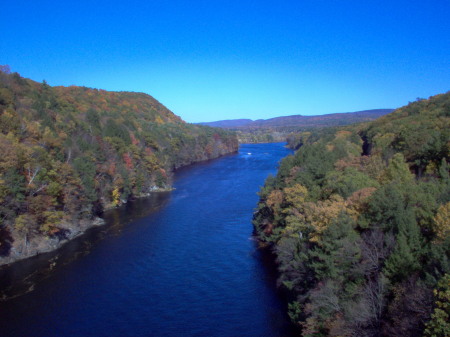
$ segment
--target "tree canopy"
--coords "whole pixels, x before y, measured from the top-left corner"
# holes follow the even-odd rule
[[[46,82],[38,83],[11,72],[6,68],[0,68],[0,228],[9,235],[0,236],[0,247],[10,246],[11,237],[62,236],[70,225],[100,215],[104,209],[122,204],[129,198],[145,195],[155,190],[170,188],[172,171],[176,168],[198,161],[216,157],[225,153],[236,151],[238,145],[236,135],[229,131],[203,126],[187,124],[148,94],[129,92],[113,92],[82,87],[51,87]],[[2,249],[2,255],[9,255],[9,249]]]
[[[286,288],[290,293],[289,314],[293,321],[302,327],[302,336],[423,336],[448,336],[448,328],[445,323],[450,305],[448,295],[448,276],[450,272],[450,227],[449,213],[450,191],[449,166],[450,134],[450,92],[412,103],[372,122],[345,127],[310,131],[293,136],[290,145],[298,149],[295,154],[284,159],[276,176],[268,178],[260,193],[260,200],[254,218],[255,230],[260,241],[266,243],[276,253],[280,274],[280,285]]]

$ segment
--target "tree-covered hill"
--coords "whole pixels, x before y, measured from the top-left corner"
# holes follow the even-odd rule
[[[304,336],[450,336],[450,188],[449,165],[450,143],[450,92],[412,103],[372,122],[348,127],[334,128],[301,133],[290,139],[292,147],[298,148],[295,154],[283,159],[276,177],[269,177],[260,192],[260,201],[254,219],[255,231],[260,241],[274,250],[279,266],[280,275],[279,284],[290,294],[289,315],[301,328]]]
[[[275,118],[254,120],[247,119],[225,120],[222,121],[199,123],[204,125],[232,129],[250,129],[263,128],[286,127],[315,127],[334,126],[345,125],[360,122],[370,121],[387,114],[393,111],[393,109],[374,109],[370,110],[342,113],[336,113],[320,115],[310,116],[296,115],[276,117]]]
[[[92,224],[92,220],[106,209],[119,205],[131,198],[146,195],[152,191],[170,189],[172,170],[191,163],[217,157],[237,150],[238,144],[234,133],[220,129],[188,124],[184,122],[152,97],[143,93],[123,92],[112,92],[82,87],[52,87],[45,83],[38,83],[9,72],[7,67],[2,67],[0,73],[0,264],[55,248],[63,241],[76,235]]]
[[[291,134],[325,127],[340,126],[370,121],[387,114],[393,111],[393,109],[374,109],[368,110],[344,113],[339,113],[311,116],[294,115],[290,116],[285,116],[268,119],[253,120],[247,119],[226,120],[206,123],[199,124],[232,130],[237,132],[240,143],[257,143],[284,142]]]

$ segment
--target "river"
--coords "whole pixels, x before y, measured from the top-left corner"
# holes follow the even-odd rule
[[[291,336],[292,332],[285,313],[285,305],[276,290],[276,277],[273,264],[252,238],[251,217],[258,200],[257,192],[269,174],[275,174],[279,160],[291,152],[280,143],[274,144],[243,144],[237,154],[198,164],[180,170],[175,174],[174,191],[154,194],[148,198],[134,201],[121,208],[108,212],[105,217],[106,225],[89,231],[84,235],[67,244],[58,251],[32,258],[0,271],[1,295],[10,299],[0,302],[0,336],[201,336],[214,337],[263,336],[274,337]]]

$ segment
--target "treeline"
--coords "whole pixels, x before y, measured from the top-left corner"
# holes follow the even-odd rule
[[[221,121],[202,123],[200,124],[222,128],[238,132],[239,143],[263,143],[284,142],[288,139],[297,135],[302,132],[332,127],[342,126],[352,124],[366,122],[374,120],[379,117],[393,111],[392,109],[376,109],[345,113],[338,113],[315,116],[308,116],[296,115],[279,117],[263,120],[262,119],[253,121],[248,119],[225,120]]]
[[[235,134],[224,130],[187,124],[150,96],[142,93],[122,92],[111,92],[83,87],[51,87],[46,82],[38,83],[11,72],[4,66],[0,70],[0,256],[7,256],[14,240],[39,236],[64,236],[71,224],[100,215],[104,209],[119,205],[132,197],[145,195],[154,190],[170,188],[172,171],[181,166],[236,151],[238,144]]]
[[[302,336],[450,336],[450,188],[449,165],[450,127],[450,92],[412,103],[372,122],[363,125],[306,132],[290,139],[290,145],[298,149],[295,154],[282,160],[276,177],[269,177],[260,192],[260,201],[254,219],[255,231],[260,241],[274,250],[279,266],[279,284],[290,294],[289,314],[293,322],[302,327]]]
[[[332,126],[326,127],[306,127],[292,126],[290,127],[281,127],[263,128],[233,129],[229,128],[229,130],[235,131],[238,137],[239,143],[265,143],[288,142],[288,146],[293,149],[297,149],[299,145],[299,140],[303,138],[305,134],[312,132],[319,135],[324,130],[328,129]]]
[[[243,131],[239,130],[235,130],[240,144],[244,144],[265,143],[286,142],[287,137],[289,133],[284,131],[280,131],[267,129],[251,129]]]

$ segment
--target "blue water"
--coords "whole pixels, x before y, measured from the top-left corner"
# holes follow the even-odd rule
[[[241,145],[239,153],[189,167],[176,172],[175,191],[157,194],[149,198],[136,201],[107,214],[107,225],[93,230],[65,246],[60,251],[28,260],[2,272],[3,283],[14,285],[8,296],[22,293],[22,295],[0,303],[0,336],[234,336],[290,336],[291,332],[285,313],[284,305],[276,291],[273,267],[251,238],[252,232],[251,218],[258,199],[256,193],[269,173],[275,174],[278,161],[290,152],[280,144]]]

